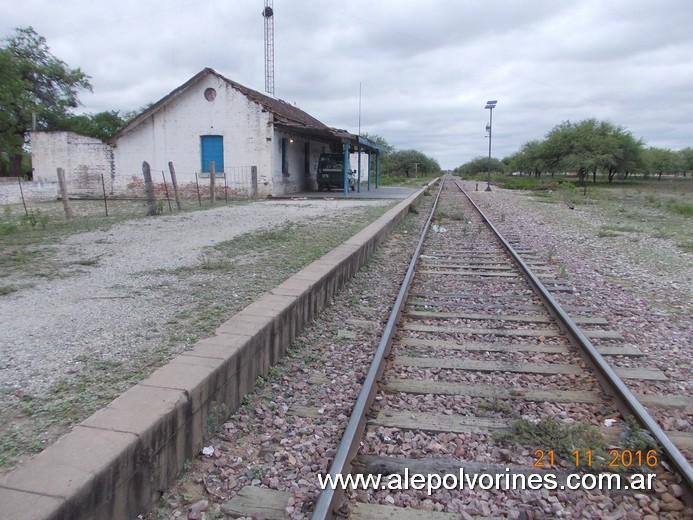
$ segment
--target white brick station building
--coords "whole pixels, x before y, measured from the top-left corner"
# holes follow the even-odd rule
[[[102,179],[107,195],[113,197],[144,196],[142,164],[145,160],[150,166],[154,182],[162,192],[164,177],[169,179],[169,162],[173,163],[180,191],[191,197],[198,183],[206,188],[209,184],[210,161],[214,161],[217,190],[226,186],[230,195],[238,197],[265,197],[316,189],[316,171],[319,153],[360,150],[377,154],[377,145],[362,137],[329,127],[291,104],[250,89],[228,79],[212,69],[206,68],[135,117],[106,142],[68,132],[33,132],[30,138],[35,182],[46,184],[55,183],[57,192],[57,168],[65,168],[69,196],[102,196]]]

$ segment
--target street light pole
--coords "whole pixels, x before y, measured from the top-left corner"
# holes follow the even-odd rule
[[[489,142],[488,169],[487,182],[487,186],[485,191],[490,192],[491,190],[490,184],[491,176],[491,156],[492,134],[492,112],[495,107],[497,103],[497,100],[489,100],[486,104],[485,109],[489,109],[490,113],[489,123],[488,128],[489,136],[488,134]]]

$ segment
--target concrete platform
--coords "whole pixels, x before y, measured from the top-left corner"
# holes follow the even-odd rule
[[[198,455],[203,445],[208,417],[214,414],[216,420],[225,419],[241,405],[244,396],[252,391],[257,377],[266,374],[301,332],[327,305],[330,300],[363,265],[425,191],[400,188],[382,188],[354,196],[404,199],[376,221],[257,300],[222,324],[212,337],[201,340],[190,350],[178,356],[80,424],[42,452],[0,479],[0,517],[4,520],[132,519],[148,511],[161,492],[171,486],[188,460]],[[312,192],[312,196],[339,198],[342,193]],[[225,417],[219,417],[220,409],[225,411]]]
[[[350,198],[359,199],[405,199],[418,191],[418,189],[401,187],[382,187],[376,189],[373,185],[369,191],[366,187],[362,187],[360,192],[350,190],[346,198],[342,190],[322,191],[307,191],[288,194],[280,197],[272,197],[276,199],[316,198],[319,199],[333,198],[332,199]]]

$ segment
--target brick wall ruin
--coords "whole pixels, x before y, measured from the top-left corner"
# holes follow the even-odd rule
[[[45,183],[57,183],[57,167],[62,167],[66,173],[68,193],[69,197],[102,197],[104,184],[108,195],[113,195],[113,176],[114,172],[113,151],[112,147],[97,139],[84,136],[70,132],[35,132],[31,134],[33,177],[35,181]]]

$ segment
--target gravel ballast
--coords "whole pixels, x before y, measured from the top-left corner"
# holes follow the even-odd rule
[[[201,455],[177,485],[166,491],[151,517],[185,518],[189,510],[185,501],[208,500],[209,515],[231,511],[230,500],[245,486],[257,486],[293,493],[285,512],[290,518],[308,518],[318,491],[316,474],[326,470],[349,414],[397,290],[394,280],[402,278],[426,209],[420,208],[420,214],[409,218],[381,248],[374,259],[334,301],[330,308],[300,337],[289,355],[246,403],[221,426],[219,433],[208,441],[212,456]],[[627,338],[627,343],[647,352],[647,365],[665,369],[670,381],[656,390],[691,396],[691,332],[689,323],[668,305],[653,306],[651,302],[690,302],[691,259],[688,253],[677,253],[689,268],[682,270],[649,270],[628,244],[614,244],[614,240],[589,241],[598,217],[585,208],[569,211],[563,205],[539,203],[531,195],[494,188],[494,192],[472,194],[505,232],[519,235],[521,246],[532,249],[548,260],[556,276],[562,273],[575,289],[573,304],[593,307]],[[459,505],[466,515],[491,515],[508,509],[508,500],[518,501],[522,509],[540,517],[547,514],[564,515],[564,509],[594,517],[633,518],[676,517],[677,500],[667,502],[670,489],[660,483],[655,493],[663,499],[640,494],[635,500],[612,499],[598,493],[559,494],[560,503],[546,492],[513,496],[486,492],[470,497],[471,502]],[[488,436],[469,434],[463,448],[473,451],[477,460],[492,460],[499,449]],[[395,498],[397,505],[419,502],[424,509],[451,511],[454,504],[447,495]],[[447,437],[412,432],[404,440],[424,453],[446,446]],[[565,407],[545,404],[527,405],[535,414],[562,416]],[[649,261],[676,248],[669,241],[652,241]],[[633,287],[615,277],[618,266],[630,266],[625,278],[651,281]],[[690,415],[679,411],[676,429],[691,431]],[[316,407],[318,416],[312,420],[296,412],[302,407]],[[531,462],[531,452],[514,453],[513,462]],[[593,385],[582,379],[573,381],[569,388],[591,389]],[[374,434],[391,437],[390,430],[381,428]],[[378,499],[362,491],[362,501]],[[611,268],[599,260],[608,253]],[[435,409],[440,398],[431,397],[430,406]],[[464,183],[467,190],[474,191],[474,183]]]
[[[231,416],[209,443],[214,449],[212,457],[201,456],[176,487],[166,491],[152,518],[187,518],[190,502],[200,498],[209,499],[211,512],[222,515],[223,505],[246,484],[293,492],[286,514],[294,518],[307,518],[316,492],[316,473],[325,471],[349,414],[371,352],[374,347],[403,273],[423,216],[411,216],[360,275],[335,300],[332,306],[298,341],[290,359],[272,373],[242,409]],[[156,337],[148,336],[153,328],[162,327],[179,306],[169,289],[158,293],[161,283],[175,283],[175,275],[155,272],[199,265],[201,249],[234,235],[207,233],[217,222],[214,211],[156,219],[157,229],[142,237],[129,222],[107,231],[72,236],[56,249],[68,259],[98,259],[82,275],[51,281],[0,299],[0,319],[17,318],[21,325],[15,332],[0,331],[0,342],[11,357],[3,356],[0,384],[39,393],[59,378],[80,367],[80,356],[125,357]],[[665,371],[670,379],[663,390],[682,395],[693,395],[690,321],[681,318],[693,299],[691,284],[693,259],[666,240],[648,241],[649,255],[640,257],[632,244],[594,238],[599,215],[584,207],[572,212],[559,205],[542,204],[525,194],[495,189],[491,194],[481,193],[473,195],[500,224],[501,230],[519,235],[522,245],[547,254],[556,270],[566,271],[580,301],[595,307],[635,346],[648,354],[648,363]],[[268,226],[307,218],[309,207],[315,216],[324,215],[335,202],[265,203],[269,215],[258,218],[255,205],[233,207],[241,232],[250,231],[253,222]],[[289,410],[294,405],[317,407],[323,421],[304,420]],[[478,514],[494,511],[504,500],[503,496],[481,496]],[[675,254],[677,269],[657,269],[657,259]],[[677,430],[692,431],[690,414],[675,417]],[[485,456],[484,438],[471,439],[482,460]],[[627,518],[645,518],[646,512],[629,508]],[[61,316],[38,325],[35,319],[43,314]],[[445,499],[431,498],[431,508]],[[613,513],[614,503],[605,512]]]

